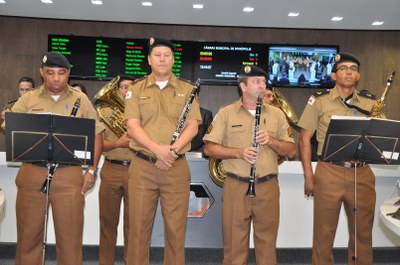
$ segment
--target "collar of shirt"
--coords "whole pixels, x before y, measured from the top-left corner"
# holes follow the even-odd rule
[[[44,84],[43,84],[38,88],[37,89],[38,91],[41,96],[50,96],[50,95],[46,93]],[[64,93],[61,95],[59,96],[66,97],[64,96],[69,96],[73,94],[73,90],[75,90],[70,86],[68,84],[68,88],[66,93]]]
[[[335,87],[330,90],[330,94],[333,101],[334,100],[336,99],[342,101],[341,97],[340,99],[340,94],[337,88]],[[351,103],[353,106],[356,102],[360,102],[358,93],[360,93],[355,89],[353,93],[353,95],[351,99]]]

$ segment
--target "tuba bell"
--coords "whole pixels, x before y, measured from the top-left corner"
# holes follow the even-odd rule
[[[124,116],[125,103],[118,93],[117,86],[120,77],[118,76],[114,78],[98,91],[98,92],[94,97],[94,104],[96,108],[97,113],[101,121],[105,123],[108,128],[118,137],[121,137],[126,131],[126,126],[124,122]]]
[[[272,105],[282,110],[286,116],[289,123],[296,125],[298,121],[298,117],[291,106],[287,100],[279,90],[273,87],[273,91],[275,95],[274,99],[271,104]],[[208,170],[210,177],[215,184],[222,187],[226,176],[226,172],[223,168],[223,163],[221,159],[216,159],[210,157],[208,161]],[[278,163],[281,164],[285,159],[285,157],[278,156]]]

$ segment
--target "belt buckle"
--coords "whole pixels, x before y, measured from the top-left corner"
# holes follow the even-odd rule
[[[352,167],[352,163],[350,162],[345,161],[344,163],[344,167],[349,168],[351,168]]]
[[[124,160],[122,160],[122,165],[124,166],[128,166],[130,163],[130,161]]]

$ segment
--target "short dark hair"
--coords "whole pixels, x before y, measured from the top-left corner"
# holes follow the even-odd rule
[[[81,83],[75,83],[70,85],[73,87],[79,87],[83,93],[87,95],[87,90],[85,86],[86,85],[84,85]]]
[[[19,79],[18,84],[20,84],[22,82],[28,82],[32,84],[32,87],[35,87],[35,83],[33,79],[31,77],[27,76],[24,76]]]
[[[118,74],[119,78],[119,79],[117,83],[117,87],[119,88],[121,83],[122,82],[126,80],[135,81],[135,78],[129,75],[120,74],[119,76]]]

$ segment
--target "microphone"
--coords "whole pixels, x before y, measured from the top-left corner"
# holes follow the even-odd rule
[[[72,109],[70,116],[76,116],[78,110],[80,106],[81,99],[80,95],[75,102]]]

